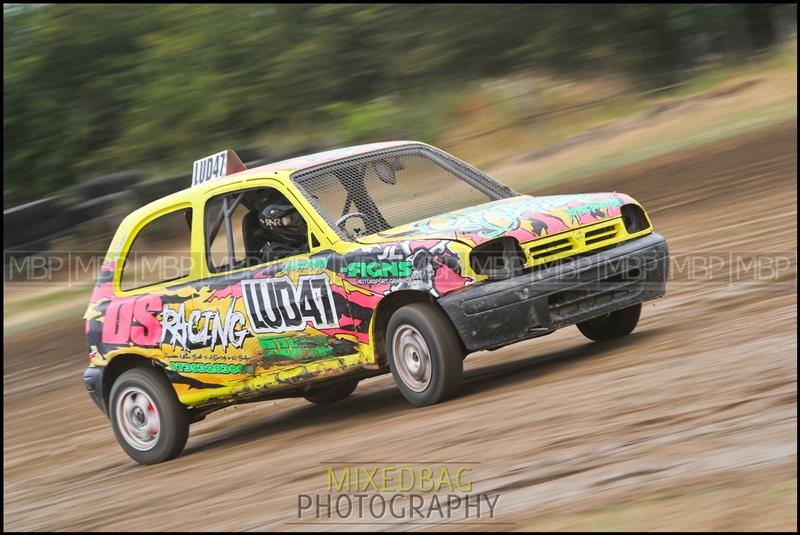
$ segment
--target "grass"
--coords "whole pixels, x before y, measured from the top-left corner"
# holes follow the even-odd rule
[[[533,184],[529,176],[503,178],[502,172],[498,172],[498,177],[513,188],[528,188],[556,184],[580,177],[603,172],[655,157],[726,138],[751,130],[769,126],[791,119],[797,115],[796,107],[780,105],[753,111],[732,114],[729,121],[721,124],[714,124],[682,136],[669,137],[661,141],[656,141],[638,146],[621,146],[614,148],[599,156],[568,166],[560,166],[536,173]]]
[[[797,114],[796,62],[783,60],[785,55],[744,67],[741,72],[729,71],[717,75],[710,74],[669,97],[674,102],[687,102],[690,98],[693,105],[683,110],[676,109],[651,118],[642,115],[633,129],[612,135],[599,135],[594,139],[549,155],[514,163],[507,160],[527,154],[553,143],[540,143],[536,132],[526,133],[524,128],[503,137],[504,146],[497,151],[493,147],[485,148],[478,144],[456,147],[451,150],[458,156],[476,163],[518,191],[532,191],[539,187],[567,181],[571,179],[606,171],[664,154],[685,149],[795,118]],[[590,110],[576,112],[575,123],[582,125],[581,133],[592,127],[607,123],[613,109],[596,114]],[[562,126],[562,122],[573,117],[553,118],[554,130],[564,139],[574,135],[573,124]],[[756,83],[737,92],[720,95],[717,88],[752,80]],[[648,110],[666,98],[637,101],[630,109]]]
[[[753,61],[748,61],[743,64],[724,64],[712,69],[708,69],[689,80],[687,84],[677,89],[672,95],[679,97],[687,96],[706,91],[725,82],[739,77],[756,76],[767,71],[796,71],[797,61],[797,54],[796,41],[787,43],[776,52]]]
[[[586,80],[565,84],[564,95],[554,97],[542,88],[538,112],[547,112],[623,93],[595,105],[540,118],[526,123],[514,122],[513,118],[492,108],[484,110],[479,118],[462,113],[451,126],[450,132],[437,142],[445,149],[478,166],[491,166],[495,162],[546,147],[600,125],[616,122],[639,114],[669,100],[676,101],[702,94],[728,83],[745,80],[757,80],[761,82],[749,91],[750,98],[724,111],[729,116],[731,124],[715,126],[717,132],[712,135],[696,136],[690,133],[691,143],[701,142],[740,132],[748,128],[757,128],[796,116],[796,63],[797,53],[796,43],[771,55],[739,65],[721,65],[704,71],[689,79],[682,85],[667,92],[643,95],[637,95],[633,90],[627,91],[624,83],[617,80]],[[648,144],[662,145],[660,149],[640,152],[642,157],[649,157],[670,149],[659,143],[660,139],[648,140]],[[494,131],[493,135],[463,140],[465,133],[479,133],[484,131]],[[707,124],[689,115],[685,120],[693,122],[698,130],[704,130]],[[569,165],[561,165],[564,176],[575,176]],[[585,158],[573,156],[573,160],[588,164]],[[684,148],[690,143],[679,143],[672,148]],[[535,76],[528,84],[534,86],[537,82]],[[608,169],[608,165],[601,162],[599,168]],[[767,95],[757,95],[767,87]],[[522,103],[533,95],[518,99]],[[680,138],[685,139],[687,133],[681,133]]]

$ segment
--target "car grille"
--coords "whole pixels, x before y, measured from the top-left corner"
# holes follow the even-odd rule
[[[643,273],[638,269],[632,269],[628,273],[615,275],[602,280],[593,281],[571,289],[551,294],[548,298],[551,320],[555,323],[560,323],[591,310],[595,310],[620,300],[632,298],[642,293]]]
[[[527,263],[526,268],[540,265],[588,251],[592,251],[624,240],[630,237],[626,232],[622,218],[616,218],[545,237],[521,245],[526,255]]]

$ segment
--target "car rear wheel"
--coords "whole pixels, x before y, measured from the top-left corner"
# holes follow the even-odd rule
[[[186,408],[179,402],[173,389],[164,375],[154,368],[136,368],[125,372],[116,380],[111,389],[109,411],[113,430],[120,445],[131,458],[142,464],[154,464],[168,460],[178,455],[184,448],[188,438],[190,420]]]
[[[392,316],[388,324],[386,342],[389,365],[397,386],[408,401],[417,406],[431,405],[457,395],[463,375],[463,352],[458,336],[444,313],[432,305],[425,303],[416,303],[399,308]]]
[[[641,304],[637,304],[632,306],[592,319],[577,324],[578,328],[583,335],[592,340],[597,341],[609,340],[630,334],[635,328],[639,320],[641,309]]]
[[[313,403],[322,405],[332,403],[343,399],[349,396],[356,388],[358,384],[358,380],[349,380],[344,382],[339,383],[307,392],[303,397],[308,401]]]

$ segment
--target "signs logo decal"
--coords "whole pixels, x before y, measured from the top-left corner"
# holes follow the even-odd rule
[[[392,261],[390,262],[352,262],[348,264],[341,269],[343,276],[350,278],[405,278],[411,276],[413,268],[412,262],[408,261]]]

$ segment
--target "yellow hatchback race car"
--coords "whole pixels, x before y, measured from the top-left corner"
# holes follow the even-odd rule
[[[246,170],[232,150],[195,161],[191,187],[146,205],[125,217],[113,238],[85,316],[90,362],[83,379],[92,398],[109,418],[120,445],[137,462],[149,464],[171,459],[184,449],[190,424],[227,405],[297,395],[315,403],[331,403],[350,395],[363,378],[391,372],[400,391],[413,405],[428,405],[453,397],[459,392],[465,355],[540,336],[574,323],[589,339],[602,340],[627,335],[637,326],[642,302],[665,294],[668,260],[666,241],[654,232],[646,211],[631,197],[618,193],[532,197],[516,193],[475,168],[434,147],[419,142],[399,141],[337,149]]]

